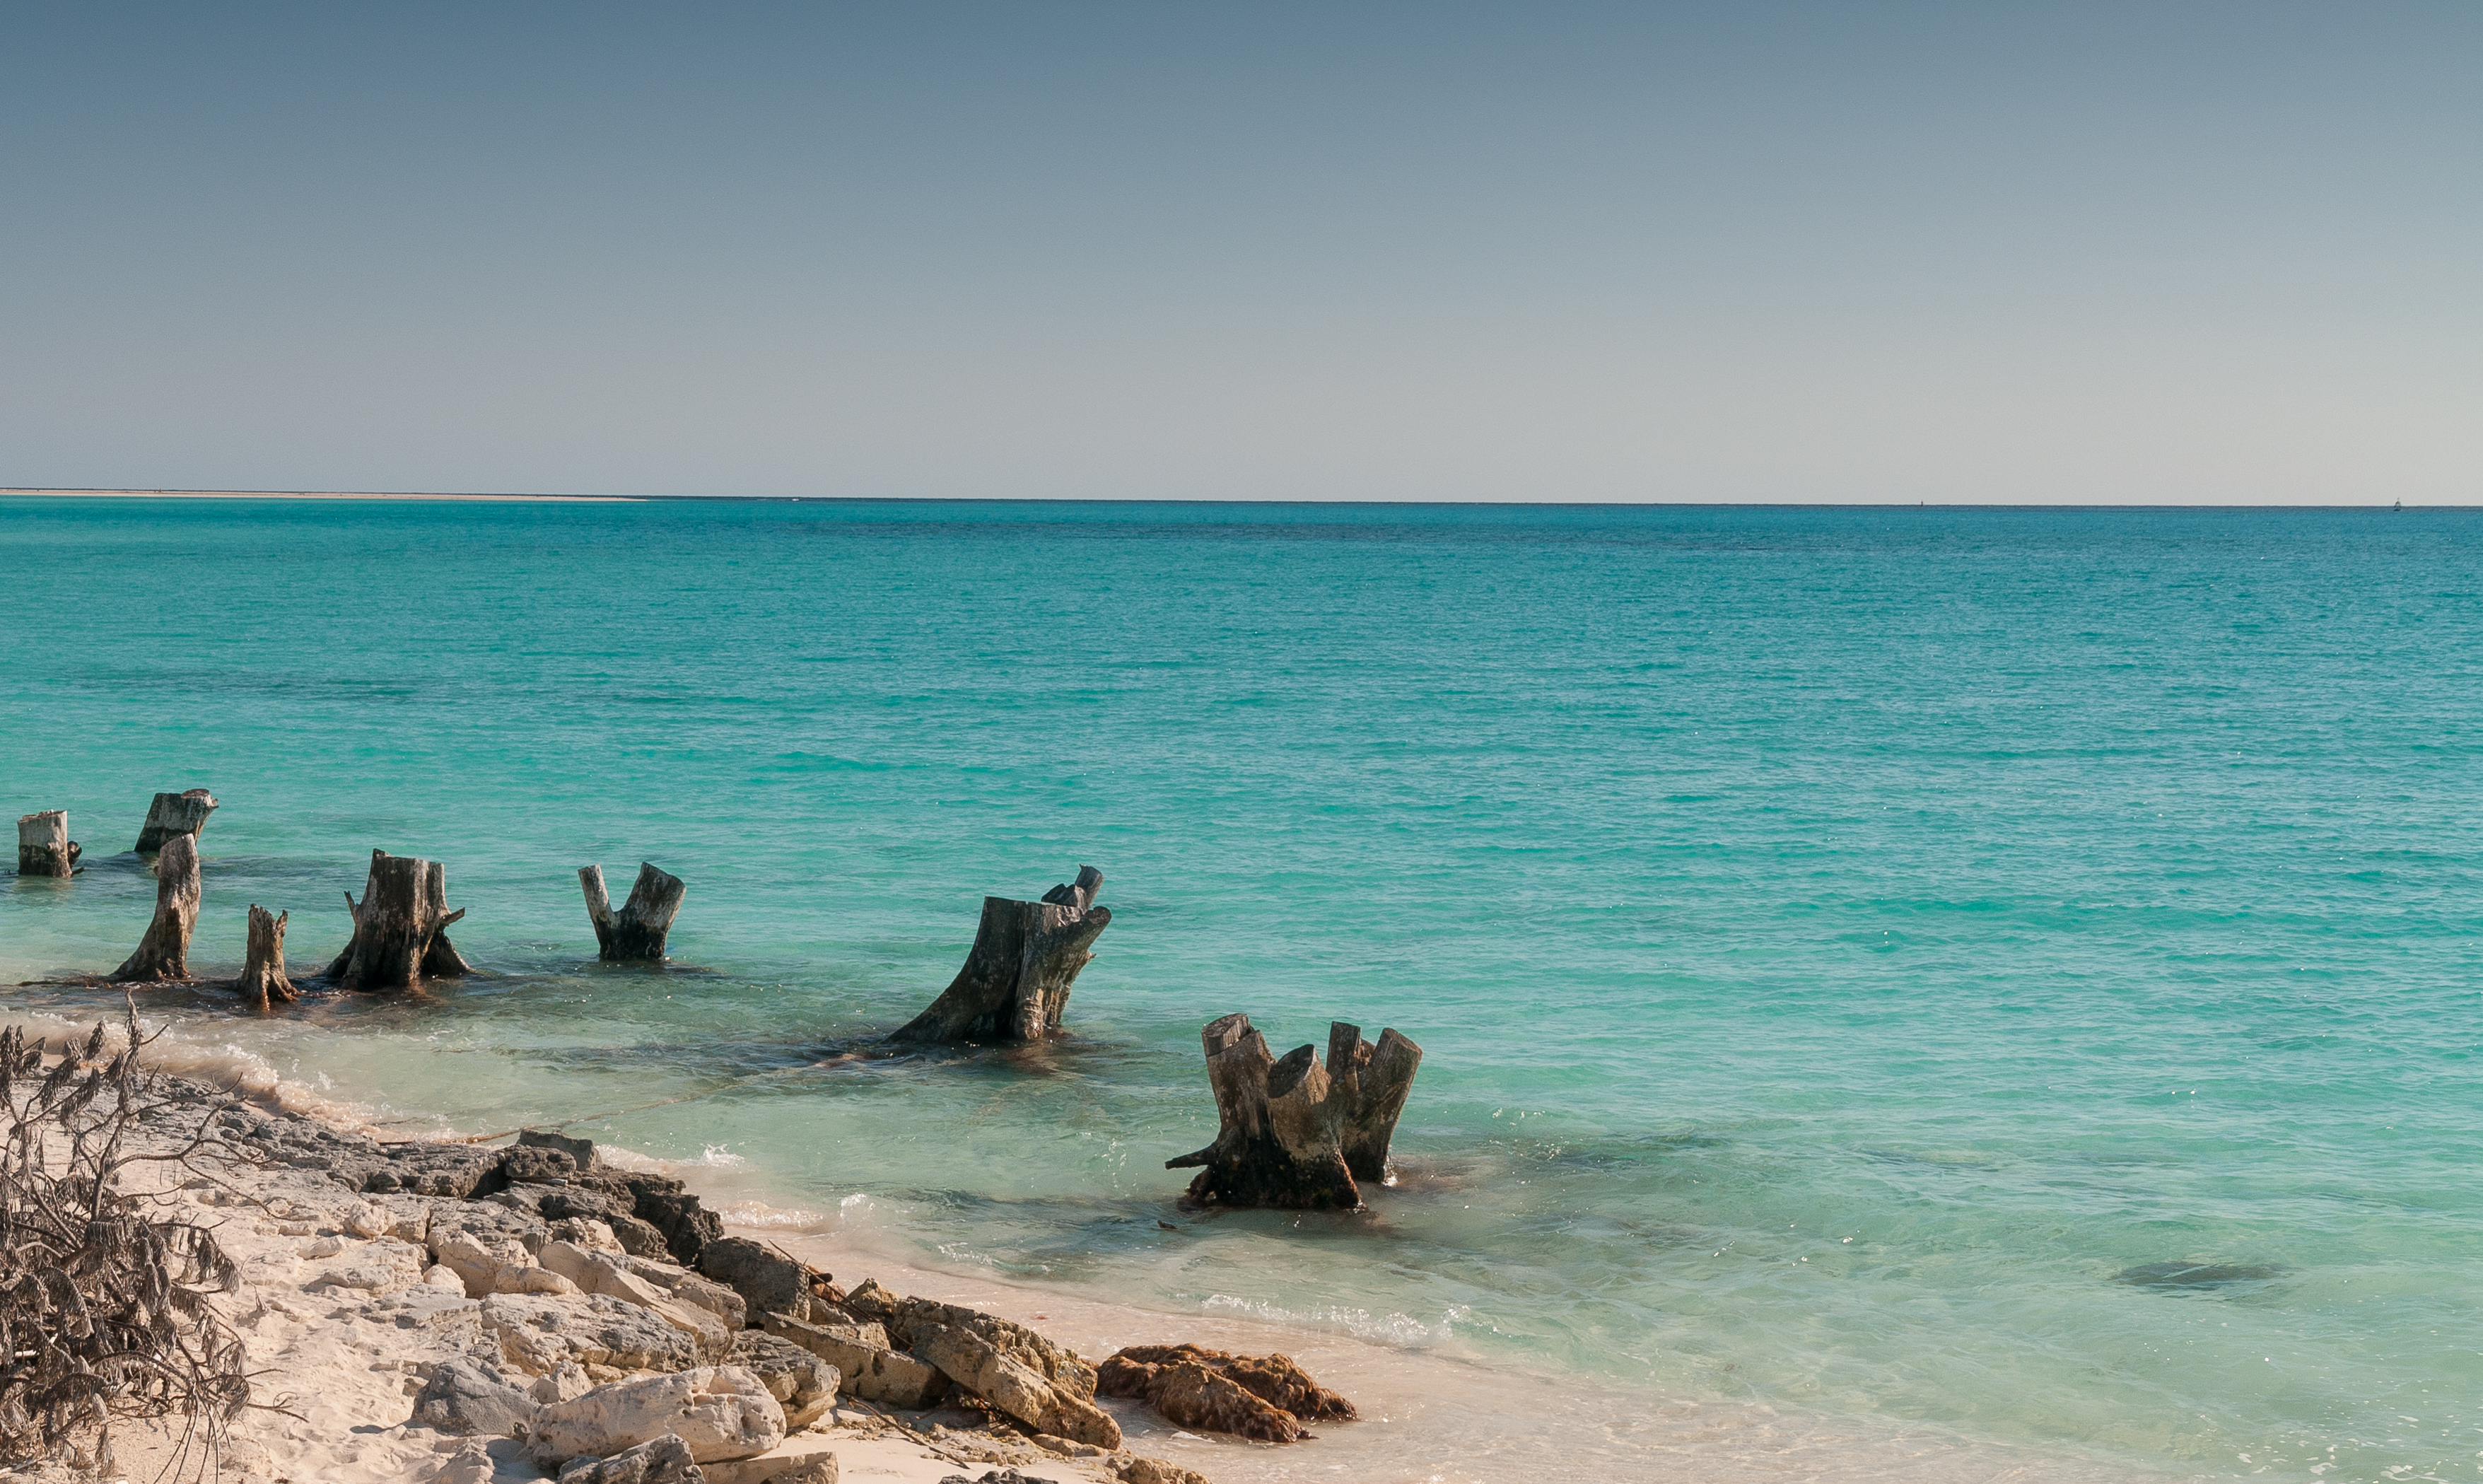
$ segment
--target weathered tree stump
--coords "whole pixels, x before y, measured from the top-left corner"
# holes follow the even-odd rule
[[[111,976],[115,982],[163,982],[187,980],[186,950],[194,931],[201,896],[200,874],[195,841],[188,834],[168,836],[156,861],[158,890],[154,915],[137,950]]]
[[[326,970],[326,978],[343,988],[390,992],[415,987],[423,978],[462,975],[471,968],[453,946],[444,929],[465,915],[463,909],[450,913],[445,906],[444,869],[438,861],[391,856],[374,849],[363,900],[357,904],[348,892],[345,899],[355,926],[349,943]]]
[[[1421,1056],[1420,1047],[1390,1029],[1375,1051],[1361,1041],[1359,1029],[1339,1021],[1331,1027],[1331,1056],[1347,1069],[1337,1077],[1321,1065],[1315,1046],[1303,1045],[1277,1060],[1243,1014],[1213,1020],[1202,1032],[1210,1082],[1219,1114],[1219,1135],[1209,1148],[1165,1162],[1167,1168],[1203,1167],[1185,1194],[1196,1206],[1265,1206],[1294,1209],[1353,1209],[1362,1204],[1357,1179],[1384,1180],[1389,1140]]]
[[[19,818],[18,872],[21,876],[70,877],[83,847],[68,838],[66,809],[37,811]]]
[[[1056,886],[1038,903],[986,896],[975,942],[961,970],[942,995],[891,1038],[896,1042],[941,1044],[1038,1041],[1059,1033],[1073,980],[1093,956],[1088,947],[1110,921],[1109,910],[1092,905],[1104,877],[1095,867],[1082,866],[1075,883]]]
[[[1362,1039],[1360,1027],[1342,1022],[1331,1023],[1327,1068],[1331,1081],[1330,1101],[1338,1107],[1341,1152],[1357,1181],[1385,1183],[1388,1179],[1389,1151],[1395,1128],[1424,1053],[1419,1046],[1393,1029],[1385,1029],[1375,1047]]]
[[[599,941],[601,959],[607,961],[660,961],[664,958],[669,928],[686,892],[684,883],[650,862],[645,862],[619,914],[612,911],[600,864],[581,867],[578,873],[590,916]]]
[[[286,974],[282,941],[289,914],[272,915],[254,903],[249,908],[245,968],[235,986],[245,1002],[264,1011],[272,1002],[288,1003],[298,999],[298,993]]]
[[[154,795],[147,816],[134,850],[140,854],[150,854],[161,850],[167,840],[176,835],[196,836],[201,832],[208,817],[219,806],[207,789],[198,788],[179,793],[158,793]]]

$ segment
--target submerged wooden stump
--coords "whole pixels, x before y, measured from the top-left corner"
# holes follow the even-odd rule
[[[326,972],[327,979],[349,990],[392,991],[414,988],[424,978],[463,975],[471,968],[452,945],[444,928],[465,916],[463,909],[450,913],[445,905],[444,869],[439,862],[414,858],[393,857],[374,849],[362,902],[356,903],[349,892],[345,899],[354,922],[353,937]]]
[[[187,980],[186,950],[194,931],[201,896],[200,873],[194,838],[187,835],[174,835],[166,840],[156,861],[158,888],[153,918],[136,951],[111,976],[115,982],[162,982]]]
[[[664,959],[669,928],[686,892],[684,883],[650,862],[644,862],[626,903],[617,914],[612,911],[600,864],[581,867],[578,873],[587,907],[599,942],[601,959],[607,961],[659,961]]]
[[[1109,910],[1092,905],[1104,879],[1099,869],[1082,865],[1076,882],[1054,887],[1039,903],[986,896],[976,937],[962,969],[942,995],[891,1038],[897,1042],[928,1044],[1035,1042],[1059,1033],[1072,983],[1092,957],[1089,946],[1110,921]]]
[[[220,806],[207,789],[198,788],[179,793],[158,793],[154,795],[146,822],[134,849],[138,854],[150,854],[161,850],[168,839],[177,835],[196,836],[201,832],[208,816]]]
[[[235,986],[245,1002],[258,1009],[268,1009],[271,1002],[285,1003],[298,999],[298,993],[286,975],[282,941],[289,914],[272,915],[254,903],[249,907],[245,968]]]
[[[18,872],[21,876],[68,877],[72,875],[83,847],[68,838],[66,810],[52,809],[19,816]]]
[[[1362,1205],[1358,1179],[1385,1181],[1389,1140],[1421,1058],[1420,1047],[1390,1029],[1375,1049],[1363,1042],[1358,1027],[1336,1021],[1330,1029],[1331,1059],[1338,1073],[1321,1065],[1315,1046],[1303,1045],[1277,1060],[1245,1015],[1234,1014],[1211,1022],[1202,1032],[1209,1078],[1219,1115],[1219,1135],[1211,1147],[1165,1162],[1167,1168],[1202,1167],[1184,1197],[1190,1205],[1350,1210]]]

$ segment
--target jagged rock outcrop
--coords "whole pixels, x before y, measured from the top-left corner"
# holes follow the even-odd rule
[[[759,1376],[785,1410],[787,1432],[798,1431],[826,1415],[834,1403],[842,1379],[838,1368],[802,1346],[756,1328],[734,1334],[728,1362]]]
[[[424,1387],[415,1397],[412,1422],[453,1435],[504,1436],[518,1434],[539,1405],[526,1391],[511,1386],[471,1360],[458,1358],[428,1366]]]
[[[707,1484],[707,1476],[695,1461],[687,1444],[677,1437],[669,1434],[602,1459],[578,1459],[560,1470],[559,1484]],[[771,1477],[767,1484],[780,1484],[779,1478]]]
[[[1320,1420],[1355,1420],[1358,1413],[1344,1397],[1320,1386],[1287,1356],[1250,1357],[1185,1345],[1126,1347],[1098,1367],[1101,1395],[1140,1398],[1181,1426],[1229,1433],[1268,1442],[1286,1443],[1309,1436],[1305,1423]]]
[[[1047,1377],[962,1326],[948,1326],[918,1317],[913,1326],[912,1349],[960,1385],[1032,1430],[1106,1448],[1117,1448],[1123,1440],[1120,1428],[1111,1417],[1066,1387],[1054,1385]]]
[[[701,1366],[672,1374],[608,1384],[569,1401],[543,1406],[528,1422],[528,1448],[540,1465],[553,1468],[580,1456],[606,1458],[671,1434],[681,1440],[697,1463],[744,1458],[762,1453],[782,1443],[787,1428],[784,1410],[756,1375],[737,1366]]]
[[[916,1410],[937,1406],[951,1392],[950,1378],[936,1365],[888,1345],[884,1329],[879,1324],[846,1325],[813,1324],[771,1312],[761,1318],[765,1332],[795,1343],[838,1368],[841,1393],[890,1407]]]

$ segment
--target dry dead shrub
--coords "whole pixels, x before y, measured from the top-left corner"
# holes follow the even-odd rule
[[[13,1025],[0,1034],[0,1461],[20,1463],[78,1456],[94,1468],[110,1467],[110,1430],[116,1420],[179,1416],[186,1440],[213,1451],[251,1395],[242,1342],[207,1300],[238,1285],[239,1271],[207,1230],[160,1211],[123,1187],[122,1171],[141,1163],[186,1162],[212,1146],[203,1129],[149,1153],[130,1151],[141,1125],[170,1117],[178,1099],[138,1064],[146,1043],[132,1003],[123,1046],[108,1059],[105,1024],[43,1073],[43,1047]]]

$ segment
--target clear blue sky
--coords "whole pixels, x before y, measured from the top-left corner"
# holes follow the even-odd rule
[[[2478,503],[2483,479],[2483,7],[2462,4],[1634,6],[524,5],[7,6],[0,23],[0,484],[753,494],[1453,499]]]

